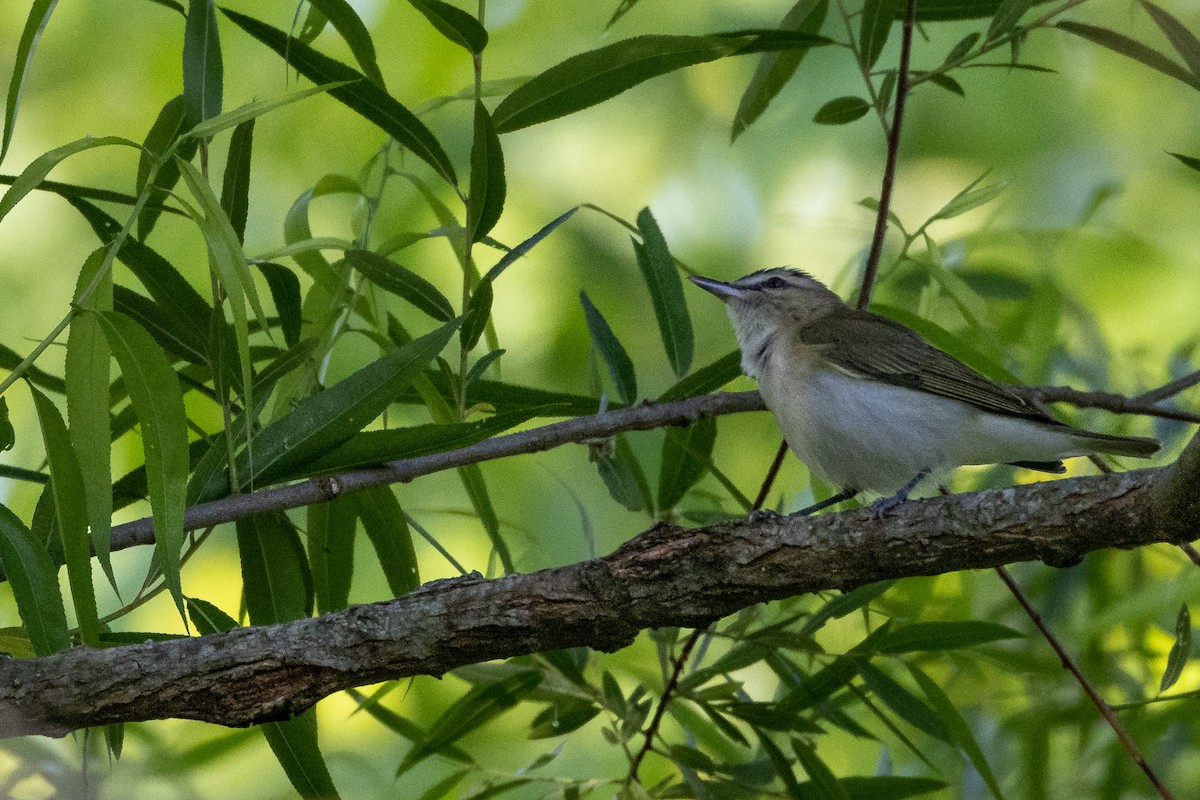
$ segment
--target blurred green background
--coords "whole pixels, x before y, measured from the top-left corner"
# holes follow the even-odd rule
[[[1200,333],[1200,177],[1166,153],[1200,154],[1200,94],[1180,83],[1061,31],[1035,31],[1020,57],[1055,74],[972,68],[958,73],[966,98],[923,84],[910,100],[892,209],[913,228],[981,174],[1008,185],[996,202],[931,228],[947,264],[979,289],[990,337],[969,326],[948,298],[911,271],[886,272],[875,299],[934,319],[1029,383],[1058,383],[1134,395],[1189,370]],[[728,58],[655,79],[590,110],[503,136],[508,186],[506,210],[492,236],[514,245],[571,206],[591,202],[629,220],[649,205],[676,256],[698,273],[729,279],[765,266],[805,268],[847,296],[856,286],[874,215],[856,203],[879,192],[885,137],[874,115],[845,126],[815,126],[811,115],[834,96],[861,93],[861,75],[840,47],[815,50],[765,115],[731,146],[729,125],[756,59]],[[638,366],[640,393],[651,398],[673,383],[626,231],[597,213],[581,212],[503,275],[493,307],[505,381],[587,394],[595,365],[578,297],[584,289],[606,316]],[[150,2],[61,3],[37,46],[4,174],[16,174],[40,153],[84,136],[120,135],[141,142],[161,105],[181,90],[182,17]],[[970,709],[985,751],[1019,798],[1024,780],[1103,796],[1107,768],[1121,759],[1039,639],[954,665],[948,691]],[[1029,565],[1017,571],[1065,639],[1115,694],[1154,693],[1180,604],[1198,595],[1200,574],[1166,546],[1133,553],[1099,554],[1069,571]],[[573,54],[640,33],[700,33],[777,25],[790,2],[641,3],[606,32],[615,3],[489,0],[485,79],[533,75]],[[580,446],[483,466],[521,572],[588,558],[587,534],[605,554],[649,524],[612,501]],[[289,785],[259,735],[173,720],[130,727],[122,761],[109,765],[93,744],[91,769],[104,797],[290,797]],[[252,256],[280,246],[283,215],[297,197],[328,173],[356,176],[382,143],[382,134],[329,97],[318,96],[267,115],[257,125],[245,251]],[[94,237],[78,214],[57,196],[34,192],[0,226],[0,341],[24,353],[61,318]],[[411,107],[469,86],[472,64],[406,3],[353,2],[373,34],[390,93]],[[323,749],[343,797],[417,797],[448,770],[434,759],[393,782],[393,770],[407,746],[340,695],[320,704]],[[883,602],[896,615],[923,619],[997,619],[1026,628],[992,574],[903,581]],[[399,500],[469,569],[487,570],[488,542],[454,476],[444,473],[398,489]],[[1200,780],[1196,715],[1175,708],[1133,713],[1132,725],[1184,797]],[[222,19],[226,109],[297,87],[276,56]],[[779,440],[771,418],[757,414],[721,419],[714,460],[752,497]],[[241,600],[233,529],[219,531],[184,571],[184,589],[236,615]],[[534,709],[522,707],[462,743],[495,770],[511,773],[557,743],[524,739]],[[569,739],[560,757],[538,774],[620,778],[626,759],[599,736],[600,720]],[[137,151],[111,148],[69,159],[50,178],[132,193]],[[207,262],[202,240],[190,222],[164,217],[150,242],[206,292]],[[424,725],[464,690],[459,677],[415,679],[389,695],[388,707]],[[23,764],[57,762],[77,771],[82,739],[0,741],[0,775],[19,776]],[[397,181],[390,184],[374,239],[439,226],[420,195]],[[700,367],[733,350],[735,342],[719,304],[688,286]],[[1167,48],[1158,29],[1130,4],[1085,3],[1073,16]],[[456,298],[461,274],[444,239],[407,249],[399,259]],[[470,144],[470,105],[456,102],[424,117],[465,174]],[[653,645],[644,635],[632,649],[600,659],[626,685],[661,687]],[[838,774],[870,774],[881,757],[879,744],[843,736],[822,744],[821,754]],[[5,462],[35,468],[43,456],[28,393],[7,394],[19,440]],[[914,68],[932,68],[978,22],[925,25],[916,38]],[[1105,430],[1165,436],[1169,461],[1191,429],[1067,410],[1063,415]],[[336,195],[313,202],[314,234],[352,238],[362,209]],[[5,83],[28,3],[0,3],[0,76]],[[360,547],[352,603],[381,599],[388,592],[368,547]],[[130,630],[182,630],[170,601],[161,597],[123,621]],[[347,337],[336,351],[331,381],[375,357],[365,338]],[[776,487],[790,509],[808,499],[807,471],[789,458]],[[706,477],[681,511],[733,510],[715,480]],[[296,10],[290,3],[240,3],[230,6],[286,30]],[[822,632],[823,645],[834,653],[859,641],[861,622],[852,617]],[[118,553],[113,561],[135,591],[150,556],[144,549]],[[27,485],[5,483],[3,501],[27,519],[37,494]],[[631,438],[648,472],[655,473],[662,431]],[[433,550],[417,542],[424,580],[456,574]],[[978,470],[962,475],[956,489],[1029,477]],[[346,62],[351,56],[332,29],[314,46]],[[1035,764],[1017,741],[1044,736],[1048,762]],[[957,753],[934,750],[945,776],[964,773]],[[49,785],[30,778],[11,796],[48,797]],[[0,625],[17,624],[7,585],[0,590]],[[1168,5],[1193,30],[1200,29],[1200,7]],[[52,347],[38,365],[61,375],[62,349]],[[1200,689],[1200,668],[1190,665],[1176,691]],[[214,143],[210,173],[219,176],[227,137]],[[126,436],[125,468],[140,460],[138,443]],[[977,782],[955,780],[963,797],[983,796]],[[118,602],[99,579],[101,613]],[[749,692],[770,675],[743,674]],[[895,63],[897,35],[879,62]],[[462,212],[451,192],[438,188],[450,208]],[[1131,778],[1128,797],[1147,796]],[[117,520],[147,514],[144,504]],[[900,771],[912,757],[894,753]]]

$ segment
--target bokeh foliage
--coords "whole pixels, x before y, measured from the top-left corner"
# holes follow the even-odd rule
[[[208,1],[64,5],[38,0],[0,7],[11,72],[0,162],[11,186],[0,203],[6,314],[0,322],[3,364],[33,390],[6,381],[7,452],[0,552],[8,576],[2,648],[15,656],[284,621],[400,594],[433,577],[532,570],[608,551],[658,518],[706,523],[746,512],[778,439],[767,415],[726,418],[422,478],[418,483],[185,535],[180,515],[187,504],[317,473],[452,447],[541,420],[746,384],[721,309],[682,287],[681,269],[726,278],[783,262],[810,270],[848,296],[856,289],[896,90],[897,2],[591,3],[497,0],[468,9],[443,2],[212,5]],[[0,740],[7,787],[35,796],[211,796],[612,797],[1131,797],[1152,796],[1149,785],[990,573],[902,581],[749,609],[715,625],[685,654],[686,630],[652,630],[622,653],[553,652],[335,696],[300,718],[244,733],[173,721],[91,731],[66,741]],[[1196,369],[1196,154],[1200,23],[1185,7],[1012,0],[922,0],[892,224],[874,305],[996,379],[1138,393]],[[1079,567],[1015,569],[1048,619],[1180,797],[1200,781],[1189,615],[1199,579],[1181,554],[1166,548],[1092,555]],[[828,492],[789,460],[769,502],[790,510]],[[153,513],[158,546],[106,553],[108,526]],[[678,659],[684,671],[636,781],[630,771]],[[1064,419],[1115,432],[1151,433],[1149,421],[1061,409]],[[959,474],[957,491],[1025,479],[998,467]],[[1169,460],[1191,431],[1180,423],[1154,422]]]

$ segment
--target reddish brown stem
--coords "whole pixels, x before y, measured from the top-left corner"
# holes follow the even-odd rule
[[[676,659],[672,663],[672,670],[653,716],[645,732],[643,744],[633,758],[627,783],[631,783],[638,780],[638,771],[645,756],[652,748],[654,738],[657,734],[667,707],[673,696],[685,665],[693,649],[704,631],[702,627],[692,631]]]

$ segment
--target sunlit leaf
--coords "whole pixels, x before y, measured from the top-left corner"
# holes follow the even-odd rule
[[[648,208],[643,208],[638,214],[637,225],[642,237],[642,244],[633,243],[638,263],[649,290],[664,347],[669,361],[677,377],[681,378],[689,372],[693,358],[694,334],[683,293],[682,282],[659,226]]]
[[[482,53],[488,41],[488,33],[474,16],[453,5],[442,0],[409,0],[410,4],[424,15],[431,25],[450,41],[475,54]]]
[[[182,617],[185,613],[180,582],[180,552],[183,542],[183,514],[189,464],[186,419],[179,381],[166,356],[146,331],[129,319],[113,312],[94,312],[118,364],[141,428],[148,490],[154,522],[156,556],[166,584]]]
[[[223,66],[215,10],[215,3],[211,0],[189,0],[184,35],[183,58],[183,96],[187,116],[193,124],[205,121],[221,113],[223,82]]]
[[[69,648],[70,644],[63,600],[59,589],[57,569],[44,545],[6,506],[0,505],[0,557],[6,579],[12,591],[21,620],[27,631],[35,655],[44,656]]]
[[[420,586],[419,573],[409,527],[405,516],[391,488],[384,486],[357,493],[351,497],[355,510],[372,545],[394,597],[398,597]]]
[[[22,91],[37,43],[57,3],[57,0],[34,0],[27,15],[17,47],[15,61],[10,79],[6,102],[2,136],[0,140],[0,163],[4,159],[13,135]]]
[[[352,79],[331,80],[322,84],[268,99],[253,101],[213,117],[190,128],[183,135],[187,139],[210,138],[223,131],[256,119],[274,110],[325,92],[332,92],[353,83]],[[190,160],[183,150],[182,144],[177,154]],[[364,79],[360,75],[357,80]]]
[[[267,24],[227,9],[221,9],[223,13],[242,29],[286,59],[289,64],[317,84],[346,81],[350,83],[330,90],[330,94],[404,145],[450,183],[456,183],[455,173],[451,162],[440,144],[429,129],[410,111],[379,86],[354,69],[322,54],[300,41]]]

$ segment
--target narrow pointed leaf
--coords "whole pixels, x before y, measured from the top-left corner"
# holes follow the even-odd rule
[[[16,434],[9,415],[9,411],[6,398],[0,396],[0,452],[11,450],[14,446],[16,442]]]
[[[1194,78],[1200,79],[1200,40],[1175,17],[1159,6],[1147,0],[1143,0],[1142,5],[1169,40],[1192,74]]]
[[[818,796],[832,800],[851,800],[850,794],[811,746],[793,737],[791,740],[793,752],[809,777],[811,786],[818,790]]]
[[[290,347],[294,347],[299,343],[303,324],[301,291],[299,279],[290,268],[267,262],[259,262],[255,264],[266,280],[275,308],[280,320],[280,327],[285,343]]]
[[[375,47],[368,29],[352,6],[345,0],[312,0],[311,5],[313,9],[318,10],[344,40],[364,74],[380,86],[384,87],[384,80],[377,62]],[[311,42],[316,34],[307,37],[301,34],[306,44]]]
[[[163,160],[163,157],[185,129],[194,122],[187,119],[183,94],[174,97],[163,106],[143,142],[143,150],[139,159],[136,188],[139,193],[153,176],[153,185],[150,192],[150,201],[142,211],[138,220],[138,237],[144,239],[149,236],[161,212],[161,205],[179,179],[179,170],[173,159]],[[175,152],[184,160],[191,160],[198,147],[198,141],[194,139],[179,144]]]
[[[951,621],[947,622],[918,622],[895,627],[879,642],[879,652],[894,654],[927,651],[939,651],[963,648],[1008,639],[1024,638],[1020,632],[998,623],[983,621]]]
[[[330,94],[404,145],[450,183],[456,183],[455,173],[449,158],[430,130],[409,110],[376,84],[354,69],[322,54],[302,42],[267,24],[228,9],[222,9],[222,13],[249,34],[273,50],[301,73],[317,84],[341,81],[352,82],[330,90]]]
[[[306,539],[309,569],[312,576],[317,613],[322,614],[346,608],[353,574],[355,533],[357,524],[357,516],[352,497],[339,497],[329,502],[314,504],[307,508]]]
[[[427,18],[430,24],[450,41],[474,54],[482,53],[488,41],[488,33],[474,16],[453,5],[442,0],[409,0],[410,4]]]
[[[605,101],[647,80],[682,68],[736,54],[825,44],[829,41],[820,37],[781,31],[765,32],[760,31],[698,36],[648,35],[630,38],[571,57],[531,79],[504,99],[495,110],[493,117],[498,133],[506,133],[573,113]]]
[[[1033,6],[1033,0],[1003,0],[997,10],[990,24],[984,42],[990,42],[1012,32],[1021,18]]]
[[[0,139],[0,163],[4,159],[12,139],[22,91],[37,43],[57,3],[57,0],[34,0],[26,19],[18,44],[6,101],[2,132]]]
[[[954,743],[946,726],[930,706],[878,668],[865,659],[860,661],[859,672],[867,688],[883,702],[895,714],[909,724],[927,734],[950,744]]]
[[[717,432],[715,418],[703,417],[686,428],[667,428],[662,450],[661,467],[658,490],[658,508],[664,511],[677,505],[708,468]]]
[[[1154,49],[1134,39],[1107,28],[1067,20],[1056,23],[1056,27],[1105,47],[1196,88],[1200,88],[1200,78],[1193,74],[1173,60]]]
[[[223,67],[214,4],[213,0],[189,0],[184,36],[183,59],[183,97],[188,118],[195,124],[220,114],[223,88]]]
[[[459,476],[471,502],[476,515],[488,536],[493,549],[505,573],[512,573],[515,569],[510,550],[501,532],[499,519],[494,507],[481,467],[477,463],[458,468]]]
[[[237,621],[213,604],[207,601],[197,598],[187,597],[186,602],[187,611],[192,624],[200,635],[210,635],[216,633],[224,633],[239,627]]]
[[[580,292],[580,298],[589,331],[593,342],[608,368],[618,395],[625,404],[633,404],[637,398],[637,386],[634,366],[626,351],[601,313],[587,296],[585,292]]]
[[[43,543],[6,506],[0,505],[0,561],[16,602],[17,608],[35,654],[45,656],[68,648],[70,643],[63,600],[60,592],[56,567]]]
[[[88,512],[85,500],[83,476],[65,424],[56,406],[43,393],[30,385],[41,428],[51,475],[49,488],[53,493],[55,512],[74,607],[83,643],[95,647],[100,646],[100,631],[92,575],[90,544],[88,533]]]
[[[345,255],[347,264],[361,273],[380,288],[404,300],[439,322],[446,322],[454,317],[454,310],[449,300],[430,282],[392,260],[373,252],[362,250],[348,250]]]
[[[1168,154],[1174,157],[1186,166],[1196,171],[1200,172],[1200,158],[1178,153],[1171,152]]]
[[[735,350],[710,364],[684,377],[658,397],[659,402],[665,402],[684,399],[716,391],[742,374],[740,365],[741,351]]]
[[[72,319],[68,337],[65,367],[70,442],[80,467],[92,547],[115,592],[117,587],[110,556],[110,534],[113,505],[111,488],[109,390],[111,352],[98,321],[91,314],[81,314]],[[91,282],[104,260],[105,251],[103,247],[89,257],[77,280],[76,296]],[[89,307],[104,311],[112,310],[113,290],[110,272],[92,295]]]
[[[636,219],[642,243],[634,246],[638,262],[649,291],[667,357],[677,377],[681,378],[689,372],[693,357],[694,335],[683,292],[682,282],[659,226],[648,208],[643,208]]]
[[[220,204],[228,217],[239,242],[243,242],[248,211],[254,123],[252,119],[237,125],[231,137],[223,180]]]
[[[531,236],[513,248],[500,259],[487,273],[486,279],[494,280],[508,267],[518,259],[526,254],[559,226],[568,220],[580,208],[576,205],[545,225]]]
[[[166,356],[145,330],[131,320],[118,313],[94,312],[118,364],[141,428],[148,491],[154,523],[156,556],[166,585],[175,601],[181,616],[185,614],[180,581],[180,553],[183,543],[183,514],[189,464],[186,419],[179,381]]]
[[[797,48],[793,50],[765,53],[760,56],[754,74],[742,95],[732,126],[731,140],[735,139],[760,117],[774,98],[790,80],[811,48]],[[828,0],[797,0],[781,22],[780,29],[815,34],[820,33],[828,8]]]
[[[418,587],[420,582],[415,552],[406,518],[391,488],[384,486],[357,493],[351,497],[356,512],[373,547],[393,595],[398,597]]]
[[[997,780],[988,763],[983,751],[967,723],[940,685],[920,669],[911,664],[906,665],[948,732],[953,742],[963,751],[987,786],[995,800],[1005,800]]]
[[[1185,602],[1181,607],[1177,617],[1175,633],[1175,640],[1168,655],[1167,664],[1160,682],[1159,693],[1164,692],[1173,686],[1178,679],[1191,656],[1191,641],[1192,627],[1189,609]]]
[[[887,580],[865,585],[834,597],[814,612],[799,631],[799,636],[809,636],[822,628],[828,621],[841,618],[867,605],[886,591],[894,584],[894,580]]]
[[[339,796],[318,745],[317,719],[315,709],[311,709],[299,716],[289,720],[264,724],[260,728],[293,787],[304,800],[336,800]]]
[[[468,204],[467,231],[472,242],[478,241],[490,232],[502,214],[506,192],[504,160],[500,141],[488,112],[481,102],[477,101],[475,106],[473,139],[471,153],[470,191]]]
[[[494,296],[493,281],[490,275],[484,277],[474,289],[464,316],[460,338],[463,349],[470,350],[475,347],[486,328],[489,320]]]
[[[859,37],[859,53],[863,64],[868,68],[873,67],[887,42],[892,24],[896,17],[898,0],[865,0],[861,15]]]
[[[88,136],[44,153],[26,167],[0,199],[0,221],[4,218],[26,194],[37,188],[53,168],[62,161],[71,156],[84,151],[101,147],[119,145],[141,149],[138,144],[122,137],[112,136],[95,138]]]
[[[312,584],[304,551],[297,532],[283,513],[275,512],[258,514],[238,520],[236,524],[239,557],[241,564],[246,607],[251,625],[266,625],[296,620],[309,616],[312,609]]]
[[[183,135],[185,141],[176,152],[179,156],[191,160],[184,148],[190,140],[210,138],[223,131],[256,119],[274,110],[322,93],[328,92],[353,82],[348,80],[329,82],[264,100],[253,101],[213,117],[190,128]]]

